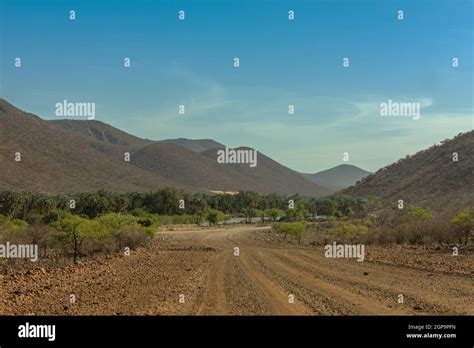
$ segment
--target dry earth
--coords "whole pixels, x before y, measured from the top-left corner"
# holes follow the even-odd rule
[[[387,248],[366,246],[365,262],[358,262],[354,259],[325,259],[323,248],[283,241],[265,227],[237,226],[238,227],[176,231],[160,231],[152,246],[132,251],[130,256],[103,257],[72,267],[41,268],[22,274],[0,276],[0,315],[224,315],[377,315],[474,314],[473,255],[453,257],[448,251],[436,251],[420,248],[397,247]],[[404,295],[404,303],[398,303],[399,293]],[[70,294],[75,296],[77,302],[70,304]],[[235,247],[239,247],[240,255],[234,256]],[[294,303],[289,302],[289,294],[294,295]]]

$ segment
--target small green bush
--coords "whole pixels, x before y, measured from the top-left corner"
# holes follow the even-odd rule
[[[285,238],[289,235],[293,236],[297,239],[300,244],[302,235],[306,232],[307,228],[307,226],[306,222],[300,222],[286,223],[282,223],[276,222],[271,225],[272,226],[272,230],[276,232],[276,233],[280,233],[285,235]]]

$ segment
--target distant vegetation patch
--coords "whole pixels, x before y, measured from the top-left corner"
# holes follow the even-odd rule
[[[80,258],[100,253],[107,254],[143,246],[150,242],[160,225],[215,225],[233,223],[253,223],[272,224],[272,230],[285,239],[290,237],[299,243],[311,237],[312,243],[344,242],[374,244],[422,244],[445,243],[466,247],[470,244],[474,227],[474,209],[467,207],[453,214],[440,215],[423,206],[413,205],[401,209],[393,208],[379,210],[377,201],[346,195],[337,195],[321,198],[311,198],[299,196],[262,195],[247,191],[231,195],[221,194],[192,194],[169,188],[147,193],[114,193],[102,191],[97,192],[50,195],[39,193],[0,191],[0,243],[5,241],[39,245],[40,257],[67,258],[76,262]]]

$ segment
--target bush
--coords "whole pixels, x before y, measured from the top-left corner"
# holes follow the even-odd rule
[[[285,212],[283,210],[274,208],[272,209],[268,209],[266,212],[267,216],[268,216],[273,220],[271,221],[275,222],[280,218],[285,215]]]
[[[150,215],[149,217],[154,224],[165,225],[169,225],[190,224],[194,224],[195,220],[193,216],[192,215],[188,215],[182,214],[184,215]]]
[[[209,209],[207,213],[207,214],[206,218],[209,223],[209,225],[216,225],[218,222],[223,221],[225,216],[224,215],[221,211],[214,209]]]
[[[132,215],[128,214],[112,213],[106,214],[94,219],[83,218],[76,215],[65,213],[64,217],[51,224],[57,231],[56,238],[60,244],[64,247],[66,252],[72,253],[75,264],[79,256],[92,254],[98,252],[112,253],[113,251],[122,250],[126,247],[133,248],[147,244],[153,237],[158,226],[150,221],[148,226],[139,223],[141,220]]]
[[[25,235],[27,239],[23,242],[26,244],[37,244],[40,252],[44,257],[48,249],[52,249],[56,247],[56,242],[54,238],[54,234],[55,230],[50,226],[39,224],[41,225],[28,226],[25,232]]]
[[[453,226],[443,217],[435,217],[430,219],[409,222],[401,223],[397,225],[392,224],[388,224],[384,226],[379,224],[371,227],[365,238],[366,243],[369,244],[373,243],[385,245],[390,244],[415,244],[420,245],[438,243],[453,243],[455,240],[453,233]]]
[[[131,214],[136,217],[145,217],[150,214],[144,209],[142,208],[136,208],[132,210]]]
[[[5,234],[21,232],[26,230],[28,226],[28,223],[22,220],[16,219],[12,219],[8,218],[3,215],[0,214],[0,231],[2,231],[4,235]]]
[[[338,218],[338,219],[342,218],[343,214],[339,211],[337,211],[334,213],[334,217]]]
[[[455,224],[455,235],[461,245],[467,246],[469,242],[470,236],[474,228],[474,210],[469,209],[465,209],[460,211],[455,215],[451,221],[454,226]]]
[[[300,244],[302,235],[306,232],[307,228],[307,226],[306,222],[296,222],[292,223],[274,223],[270,226],[272,226],[272,230],[278,233],[281,233],[285,235],[286,239],[287,235],[291,235],[298,239],[298,244],[299,242]]]
[[[63,211],[53,210],[44,215],[42,219],[42,222],[46,224],[50,224],[57,221],[63,216],[64,216],[64,212]]]
[[[134,249],[138,247],[147,245],[150,241],[153,236],[151,230],[144,229],[136,226],[134,227],[129,226],[120,231],[120,237],[122,245],[131,249]]]
[[[153,223],[151,219],[147,218],[140,218],[142,219],[138,219],[137,222],[139,224],[142,226],[147,227],[151,226]]]
[[[284,221],[303,221],[309,219],[309,214],[308,210],[304,209],[288,209],[286,212],[286,220]]]
[[[407,221],[409,222],[413,222],[423,220],[428,220],[433,218],[433,215],[429,209],[418,206],[412,206],[409,211],[407,215]]]
[[[333,229],[332,233],[334,238],[338,242],[360,242],[368,231],[368,227],[366,225],[359,223],[359,224],[351,222],[345,221],[341,221],[337,223]]]
[[[24,219],[25,219],[26,222],[31,225],[37,225],[43,222],[43,217],[41,214],[32,212],[30,212],[26,214]]]
[[[56,237],[59,242],[66,246],[69,246],[69,250],[72,252],[74,264],[79,256],[81,247],[84,240],[86,236],[87,229],[85,225],[89,220],[82,218],[78,216],[67,213],[64,217],[50,225],[55,228],[57,231]]]

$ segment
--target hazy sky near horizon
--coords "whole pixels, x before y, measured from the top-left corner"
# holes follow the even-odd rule
[[[232,147],[242,145],[251,146],[289,167],[304,172],[314,172],[347,163],[372,171],[442,140],[473,129],[473,41],[473,2],[468,0],[348,1],[293,0],[161,1],[50,1],[0,0],[0,96],[21,109],[48,119],[55,119],[55,104],[63,101],[96,103],[96,118],[137,136],[157,140],[169,138],[211,138]],[[421,117],[417,120],[407,117],[381,117],[380,104],[387,101],[421,103]],[[129,69],[123,66],[125,56],[132,60]],[[288,20],[288,10],[295,10],[295,20]],[[397,20],[397,10],[404,10],[404,20]],[[459,68],[452,67],[453,56],[459,58]],[[185,10],[185,21],[178,20],[179,10]],[[288,115],[289,104],[295,105],[295,115]],[[69,10],[77,12],[75,21],[69,20]],[[21,58],[21,69],[14,66],[16,56]],[[235,56],[240,58],[240,68],[233,67]],[[179,115],[178,108],[182,104],[186,109],[185,115]],[[349,67],[343,67],[343,57],[349,57]],[[344,152],[349,152],[349,162],[342,161]]]

